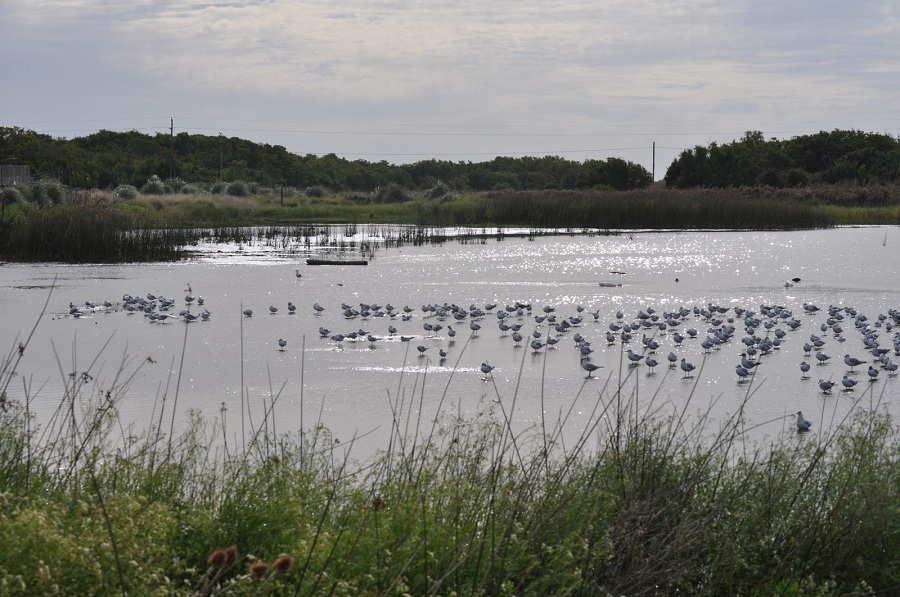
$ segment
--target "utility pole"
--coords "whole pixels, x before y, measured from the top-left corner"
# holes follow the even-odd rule
[[[174,178],[174,164],[175,160],[174,153],[174,118],[170,116],[170,174],[169,178],[172,179]]]
[[[655,182],[655,140],[652,145],[652,181]]]

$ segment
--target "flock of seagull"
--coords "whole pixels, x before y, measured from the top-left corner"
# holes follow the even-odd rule
[[[685,379],[691,378],[696,366],[678,354],[685,341],[698,340],[704,354],[738,341],[741,345],[740,361],[734,366],[738,384],[750,380],[761,358],[779,349],[789,334],[804,325],[788,308],[776,305],[761,305],[755,309],[710,304],[659,312],[651,307],[641,308],[633,318],[618,310],[614,321],[604,322],[599,310],[591,312],[579,304],[572,315],[562,315],[553,304],[533,307],[531,303],[516,302],[499,307],[496,303],[467,307],[446,303],[424,304],[417,310],[407,305],[397,309],[392,304],[362,303],[355,305],[341,304],[339,313],[342,320],[366,322],[384,321],[387,335],[361,329],[337,333],[323,326],[318,329],[320,337],[334,342],[336,348],[343,348],[344,342],[368,342],[371,349],[378,342],[390,339],[405,342],[421,339],[448,339],[448,345],[437,349],[441,364],[447,358],[459,332],[476,336],[492,327],[516,347],[526,343],[536,353],[553,349],[567,336],[574,342],[581,368],[589,379],[601,367],[590,360],[594,351],[584,324],[607,324],[601,336],[607,347],[621,345],[631,367],[646,366],[650,376],[663,359],[663,342],[670,342],[668,353],[664,358],[669,368],[680,368]],[[897,364],[890,355],[900,356],[900,328],[900,311],[891,309],[872,319],[850,307],[829,306],[823,312],[825,320],[803,345],[804,354],[820,366],[829,364],[832,357],[824,352],[828,332],[838,344],[846,341],[845,327],[858,333],[871,359],[844,354],[843,361],[848,368],[840,382],[819,378],[818,387],[827,395],[839,382],[850,393],[858,383],[856,368],[868,367],[866,374],[869,383],[875,383],[883,371],[888,377],[896,376]],[[153,294],[143,296],[123,295],[121,302],[70,304],[68,315],[77,318],[89,312],[103,311],[142,314],[152,323],[208,321],[212,314],[205,308],[197,315],[190,310],[194,305],[201,307],[206,303],[202,296],[193,297],[189,287],[181,310],[176,300]],[[415,317],[421,318],[423,334],[401,334],[396,326]],[[812,423],[796,412],[797,431],[808,431]],[[484,360],[480,367],[484,381],[492,378],[494,367]],[[811,303],[803,303],[803,315],[817,315],[821,308]],[[802,379],[809,379],[812,366],[805,360],[799,364]],[[424,358],[433,345],[416,344],[417,355]],[[317,302],[312,305],[314,315],[321,318],[327,309]],[[296,314],[297,306],[289,301],[286,307],[287,316]],[[278,351],[286,351],[288,340],[278,338]],[[279,315],[280,308],[270,304],[268,314]],[[244,318],[254,317],[253,309],[243,309]],[[531,332],[524,329],[528,321],[535,323]]]

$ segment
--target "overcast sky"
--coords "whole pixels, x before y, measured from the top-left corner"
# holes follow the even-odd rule
[[[620,157],[653,169],[652,146],[655,141],[657,180],[683,148],[738,139],[748,130],[761,130],[767,138],[784,138],[838,128],[899,134],[900,115],[900,1],[805,0],[616,0],[459,0],[436,2],[405,0],[204,1],[144,0],[0,0],[0,31],[4,70],[0,92],[0,124],[73,139],[99,130],[168,132],[172,117],[175,132],[233,136],[287,147],[290,152],[402,163],[434,158],[456,161],[488,161],[496,156],[555,155],[574,160]]]

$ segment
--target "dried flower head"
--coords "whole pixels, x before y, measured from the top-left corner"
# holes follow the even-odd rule
[[[208,565],[214,568],[219,569],[223,568],[227,560],[226,549],[217,549],[210,554],[207,560]]]
[[[290,570],[294,561],[291,555],[282,554],[279,558],[277,558],[273,564],[273,568],[280,574],[287,574]]]
[[[373,499],[373,508],[377,511],[381,510],[383,509],[385,505],[383,500],[381,496],[380,495],[376,495]]]
[[[259,561],[251,565],[250,570],[254,578],[261,579],[265,577],[268,571],[269,567],[267,563],[263,561]]]
[[[226,559],[225,566],[227,568],[231,567],[237,562],[238,558],[238,550],[236,545],[232,545],[225,550]]]

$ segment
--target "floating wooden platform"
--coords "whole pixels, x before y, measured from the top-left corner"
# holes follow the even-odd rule
[[[334,260],[324,259],[308,258],[306,261],[307,265],[361,265],[365,266],[369,262],[365,260]]]

